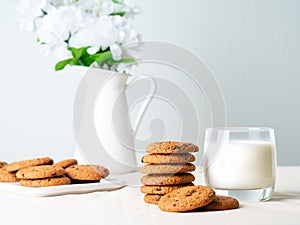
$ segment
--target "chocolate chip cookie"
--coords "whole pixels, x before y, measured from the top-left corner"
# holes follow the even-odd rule
[[[190,186],[194,186],[194,184],[192,183],[186,183],[188,184],[174,185],[164,185],[166,186],[159,185],[144,185],[140,187],[140,191],[143,193],[150,194],[159,194],[163,195],[168,193],[174,190],[176,190],[183,187]]]
[[[189,173],[181,173],[183,174],[165,175],[159,175],[153,174],[142,177],[141,182],[146,185],[167,185],[184,184],[193,182],[195,179],[194,175],[193,175]]]
[[[5,170],[0,170],[0,182],[18,182],[19,180],[16,176],[16,174],[14,173],[9,172]]]
[[[10,172],[18,171],[18,170],[29,167],[43,165],[52,165],[54,160],[48,157],[43,157],[45,158],[40,158],[28,160],[25,160],[17,162],[12,163],[8,165],[7,164],[6,170]]]
[[[55,177],[64,175],[65,174],[65,170],[61,167],[57,167],[52,165],[46,165],[44,166],[37,166],[26,168],[19,170],[16,174],[17,178],[22,179],[38,179]]]
[[[73,180],[78,181],[98,181],[108,176],[109,175],[109,171],[107,168],[97,165],[74,165],[67,168],[66,169],[66,175]]]
[[[71,182],[71,181],[68,177],[64,176],[60,177],[56,177],[40,179],[28,179],[20,180],[20,185],[24,186],[33,187],[41,187],[54,186],[70,184]]]
[[[142,163],[159,164],[164,163],[168,164],[169,163],[183,163],[194,162],[196,157],[189,153],[182,153],[180,154],[149,154],[142,157]]]
[[[146,165],[141,168],[141,172],[147,174],[171,174],[180,173],[191,172],[195,170],[195,166],[192,164],[191,163],[181,164],[177,163],[179,164],[152,164]]]
[[[214,190],[209,187],[205,186],[187,186],[189,187],[184,187],[173,191],[161,197],[158,203],[158,207],[163,211],[172,212],[183,212],[188,211],[208,205],[211,202],[215,199],[215,194]]]
[[[65,159],[67,160],[63,160],[58,162],[52,165],[56,166],[61,167],[65,169],[68,167],[72,166],[73,165],[77,165],[78,163],[76,159]]]
[[[185,142],[178,142],[172,141],[169,141],[165,142],[158,142],[152,143],[146,146],[146,152],[151,153],[166,154],[179,153],[198,152],[199,150],[198,146],[195,145],[191,143]]]
[[[207,205],[201,208],[201,209],[206,210],[224,210],[235,209],[239,207],[239,201],[234,198],[227,196],[223,196],[217,195],[213,201]]]

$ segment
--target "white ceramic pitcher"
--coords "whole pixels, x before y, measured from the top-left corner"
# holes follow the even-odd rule
[[[80,163],[89,164],[99,164],[105,166],[113,173],[123,173],[133,171],[137,165],[133,142],[135,134],[140,124],[142,118],[152,98],[155,91],[155,83],[151,78],[144,76],[140,76],[134,79],[130,84],[126,84],[129,76],[125,74],[100,69],[90,68],[85,74],[79,86],[74,105],[74,131],[77,145],[76,147],[75,156]],[[150,81],[150,91],[139,112],[133,129],[131,128],[127,102],[125,92],[127,87],[139,79],[146,79]]]

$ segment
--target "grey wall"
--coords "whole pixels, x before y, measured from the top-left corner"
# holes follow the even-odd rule
[[[158,40],[177,44],[192,51],[198,55],[209,65],[219,82],[223,91],[227,108],[227,125],[232,126],[266,126],[276,128],[278,161],[280,165],[300,165],[300,143],[297,141],[300,137],[298,130],[300,123],[298,112],[300,108],[298,98],[300,90],[297,86],[300,82],[300,66],[299,62],[300,54],[300,0],[190,0],[186,1],[172,0],[138,0],[141,6],[142,14],[137,17],[136,25],[139,32],[143,34],[144,40]],[[0,60],[1,71],[0,82],[0,159],[13,160],[40,155],[51,155],[57,158],[69,157],[73,151],[74,142],[72,126],[72,106],[76,90],[81,77],[79,72],[70,70],[59,73],[52,72],[55,60],[51,57],[45,58],[38,53],[38,49],[31,34],[20,32],[14,20],[13,1],[8,1],[0,6],[0,39],[1,43]],[[138,138],[145,138],[149,136],[143,128],[138,134]],[[146,127],[150,119],[151,113],[146,116],[141,128]],[[149,112],[158,111],[152,106]]]
[[[1,4],[0,11],[0,41],[1,45],[0,58],[0,69],[1,67],[0,83],[0,160],[12,161],[27,158],[49,155],[56,158],[64,158],[73,154],[74,148],[74,142],[72,124],[72,108],[75,94],[80,78],[79,74],[66,71],[59,73],[55,73],[53,68],[55,61],[51,56],[47,58],[40,54],[38,46],[34,41],[34,36],[30,33],[20,31],[16,22],[14,5],[16,1],[8,1]]]
[[[294,0],[200,0],[179,1],[167,0],[162,1],[156,0],[149,1],[141,0],[143,14],[137,18],[137,26],[147,40],[160,40],[178,44],[192,51],[198,55],[209,65],[219,82],[223,91],[227,108],[227,126],[266,126],[275,128],[277,139],[277,152],[279,165],[300,165],[300,143],[297,141],[300,137],[298,130],[300,123],[299,115],[300,107],[299,101],[300,93],[300,40],[300,1]]]

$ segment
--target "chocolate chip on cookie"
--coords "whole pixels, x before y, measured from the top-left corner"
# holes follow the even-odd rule
[[[53,160],[52,159],[48,157],[43,157],[45,158],[40,158],[28,160],[25,160],[17,162],[12,163],[8,165],[7,164],[6,170],[10,172],[18,171],[18,170],[29,167],[43,165],[51,165],[53,164]]]
[[[19,170],[16,174],[17,178],[22,179],[38,179],[55,177],[64,175],[65,174],[65,170],[61,167],[57,167],[52,165],[46,165],[44,166],[37,166],[26,168]]]
[[[144,202],[151,204],[155,204],[157,205],[160,199],[163,195],[155,194],[146,194],[144,197]]]
[[[184,187],[173,191],[161,197],[158,203],[158,207],[163,211],[172,212],[181,212],[188,211],[205,206],[206,205],[207,205],[214,200],[215,196],[215,194],[214,190],[209,187],[205,186],[187,186],[189,187]]]
[[[0,161],[0,169],[1,169],[7,166],[7,163],[5,162]]]

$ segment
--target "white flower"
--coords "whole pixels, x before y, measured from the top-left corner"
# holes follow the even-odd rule
[[[70,58],[72,57],[71,52],[67,50],[68,46],[67,47],[67,43],[63,42],[56,42],[58,43],[53,42],[49,44],[47,44],[41,45],[41,52],[43,52],[46,57],[49,53],[53,53],[56,57],[63,59],[61,58]]]
[[[103,17],[96,18],[93,23],[88,24],[87,26],[80,30],[70,38],[69,43],[70,47],[74,47],[77,48],[85,46],[89,46],[98,51],[101,47],[102,50],[106,50],[107,48],[118,40],[118,31],[113,22],[111,18],[112,17],[105,16],[101,16]]]
[[[77,2],[73,5],[77,5],[75,6],[81,9],[87,13],[94,15],[95,15],[99,12],[101,4],[101,0],[86,0],[82,1],[83,0],[79,1],[75,1]]]
[[[65,5],[65,1],[63,0],[47,0],[48,4],[53,6],[57,8],[57,7]]]
[[[115,4],[115,12],[123,12],[127,13],[125,15],[126,18],[132,18],[141,11],[140,10],[131,0],[120,0],[118,1],[123,3],[121,4]]]
[[[20,25],[21,29],[24,29],[30,31],[34,31],[35,29],[35,20],[36,18],[41,16],[44,14],[42,10],[46,5],[46,0],[19,0],[18,2],[17,15],[20,21]]]
[[[57,8],[57,7],[62,6],[75,5],[73,4],[77,1],[75,0],[47,0],[48,4],[53,6]]]
[[[52,52],[59,58],[70,57],[70,54],[67,49],[68,49],[67,41],[71,35],[75,33],[80,27],[83,21],[83,16],[82,12],[73,6],[68,7],[66,6],[62,6],[56,9],[54,6],[48,5],[47,8],[47,15],[46,15],[38,20],[37,21],[38,28],[36,32],[40,43],[42,43],[42,47],[46,55],[50,52]]]
[[[33,31],[36,35],[40,44],[45,52],[54,52],[60,58],[73,57],[68,49],[70,47],[79,48],[88,47],[88,54],[96,54],[99,50],[104,51],[110,51],[114,60],[118,61],[124,58],[130,57],[129,51],[123,49],[124,44],[132,43],[140,40],[140,37],[133,28],[133,23],[134,15],[140,10],[129,0],[118,0],[118,4],[112,0],[19,0],[18,14],[22,19],[20,22],[21,26],[29,30]],[[117,65],[107,65],[111,69],[116,69]],[[99,66],[96,62],[92,66]],[[101,64],[102,68],[105,65]]]
[[[119,45],[115,44],[114,44],[110,46],[110,50],[112,54],[113,58],[113,59],[117,61],[122,59],[122,51]]]
[[[126,17],[131,17],[138,13],[140,11],[139,10],[131,1],[127,0],[117,0],[122,4],[115,3],[111,0],[84,0],[80,1],[72,0],[74,1],[73,5],[75,5],[80,8],[86,12],[94,15],[95,16],[100,16],[98,17],[105,16],[109,16],[113,13],[124,12],[126,13]]]
[[[99,13],[100,16],[107,15],[108,17],[111,13],[115,12],[115,4],[111,1],[105,1],[107,2],[103,2],[100,8]]]
[[[73,6],[68,7],[62,6],[57,9],[53,7],[47,13],[41,20],[39,29],[37,31],[38,37],[40,41],[46,43],[50,43],[54,41],[58,41],[59,42],[68,40],[70,35],[74,34],[78,30],[80,26],[83,21],[83,17],[82,12]]]

